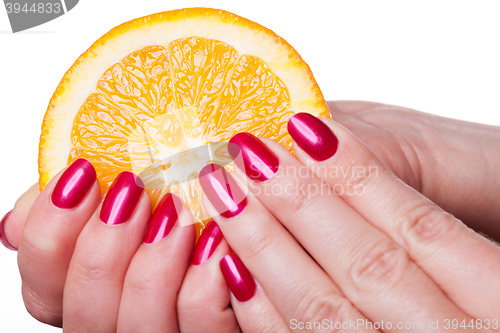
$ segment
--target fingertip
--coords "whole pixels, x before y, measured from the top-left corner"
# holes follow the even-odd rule
[[[203,205],[207,214],[208,214],[209,218],[216,219],[219,215],[218,211],[215,208],[210,201],[206,195],[207,194],[203,194],[202,199]]]
[[[0,243],[1,243],[8,249],[13,251],[17,251],[17,248],[12,245],[7,238],[6,234],[5,229],[6,222],[10,215],[12,211],[9,211],[8,213],[4,215],[4,216],[0,221]]]
[[[210,221],[206,226],[196,245],[193,255],[192,259],[191,264],[195,266],[204,264],[209,260],[220,244],[223,239],[223,235],[221,230],[218,225],[215,221]]]
[[[299,160],[307,166],[312,165],[327,165],[341,163],[346,163],[349,165],[367,160],[374,162],[373,158],[377,156],[363,142],[344,126],[334,120],[322,117],[315,117],[307,114],[302,124],[304,128],[300,131],[296,131],[292,145],[296,156]]]
[[[251,274],[242,261],[235,253],[224,256],[220,261],[220,268],[226,282],[233,294],[239,302],[245,302],[251,299],[255,295],[256,289],[256,284]]]
[[[103,223],[110,225],[117,225],[122,224],[134,219],[134,216],[141,216],[147,211],[149,215],[148,221],[151,215],[151,201],[142,181],[140,177],[129,171],[123,171],[116,177],[106,193],[101,203],[99,214],[99,220]]]
[[[226,308],[230,300],[230,294],[220,268],[220,262],[230,251],[229,245],[223,237],[221,237],[219,244],[213,247],[213,251],[211,255],[207,257],[205,261],[199,264],[191,262],[187,272],[183,283],[180,301],[184,308],[188,309],[197,304],[212,304],[211,308],[218,312]],[[197,260],[195,255],[192,260]],[[203,288],[199,288],[202,284]]]
[[[167,195],[171,195],[173,205],[175,209],[175,213],[177,216],[176,222],[168,236],[175,234],[179,234],[179,238],[182,243],[178,245],[191,252],[195,244],[196,238],[196,224],[190,211],[184,207],[182,200],[180,197],[172,193],[167,193]],[[158,209],[158,206],[153,214],[153,217]]]
[[[39,190],[38,183],[37,182],[18,198],[13,209],[6,214],[5,214],[0,223],[0,241],[5,247],[14,251],[18,250],[26,220],[31,207],[35,201],[39,194]]]
[[[97,177],[95,169],[91,163],[85,159],[80,158],[75,161],[67,168],[64,171],[56,183],[55,187],[52,191],[51,198],[52,203],[59,208],[66,209],[70,209],[76,207],[83,200],[95,183],[97,179]]]
[[[144,239],[144,244],[152,244],[160,241],[166,238],[174,229],[177,224],[189,223],[189,217],[185,216],[184,215],[181,221],[181,214],[183,210],[183,205],[181,199],[173,193],[166,193],[156,207],[152,216],[149,221]]]
[[[152,216],[153,210],[151,200],[148,191],[143,191],[140,196],[137,203],[130,216],[128,220],[125,221],[125,223],[131,223],[135,225],[133,229],[137,229],[137,232],[141,232],[145,234],[149,222]],[[104,221],[99,219],[101,223]]]

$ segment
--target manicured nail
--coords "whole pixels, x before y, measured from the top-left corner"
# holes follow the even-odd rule
[[[51,197],[54,205],[60,208],[67,209],[76,207],[81,201],[96,181],[96,173],[92,164],[85,159],[81,158],[76,160],[67,168],[59,179],[54,189]]]
[[[6,237],[4,229],[5,222],[10,214],[12,212],[11,211],[6,214],[3,217],[0,221],[0,243],[2,243],[6,248],[10,250],[17,251],[17,249],[9,243]]]
[[[178,214],[177,209],[182,210],[182,204],[181,199],[176,196],[175,194],[167,193],[162,199],[158,205],[149,223],[144,239],[144,243],[151,244],[159,241],[165,238],[171,231],[175,225],[178,219]]]
[[[131,172],[125,171],[118,175],[109,189],[103,203],[100,214],[100,220],[105,223],[112,225],[124,223],[129,220],[137,204],[144,189],[144,185],[141,179]]]
[[[247,301],[252,298],[256,290],[256,285],[252,276],[239,257],[235,254],[227,254],[220,262],[220,267],[227,284],[238,301],[243,302]]]
[[[260,182],[268,180],[274,176],[278,170],[279,166],[279,159],[261,140],[249,133],[243,132],[235,135],[230,139],[228,146],[228,151],[238,167],[246,173],[248,177],[255,181],[259,181]]]
[[[227,218],[233,217],[239,214],[247,204],[246,195],[237,184],[233,177],[221,166],[217,164],[209,164],[202,169],[199,174],[199,181],[208,199],[220,215]]]
[[[298,146],[313,158],[318,161],[323,161],[331,157],[336,153],[338,146],[338,139],[326,124],[314,116],[308,113],[299,113],[291,117],[287,126],[289,133]]]
[[[195,248],[192,260],[192,265],[198,265],[203,264],[208,261],[222,240],[223,238],[222,232],[216,222],[212,221],[208,223],[198,241]]]

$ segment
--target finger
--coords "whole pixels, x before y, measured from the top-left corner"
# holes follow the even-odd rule
[[[126,273],[120,305],[118,321],[118,332],[179,332],[176,307],[177,296],[189,263],[195,239],[195,231],[193,219],[189,212],[183,208],[182,201],[173,194],[167,193],[162,199],[158,205],[149,224],[144,240],[134,256]]]
[[[116,332],[118,312],[123,286],[126,271],[133,256],[142,242],[145,230],[151,214],[151,205],[150,200],[139,177],[130,172],[122,172],[117,177],[108,191],[101,205],[90,219],[80,234],[78,238],[73,256],[71,260],[64,291],[63,325],[64,331],[73,332]]]
[[[57,175],[38,196],[32,206],[27,218],[19,248],[18,259],[19,268],[22,278],[22,294],[27,309],[37,320],[56,326],[62,326],[62,305],[64,285],[70,260],[79,234],[99,203],[100,195],[100,190],[95,171],[92,165],[84,159],[78,159],[61,174]],[[22,215],[23,207],[34,197],[33,192],[28,192],[29,198],[23,197],[18,217]]]
[[[219,262],[230,250],[223,238],[221,230],[214,221],[208,223],[198,241],[194,251],[192,261],[189,267],[182,285],[177,304],[178,310],[179,325],[182,332],[226,332],[231,333],[240,331],[239,327],[232,308],[230,306],[230,299],[229,292],[219,267]]]
[[[426,323],[430,317],[442,320],[447,318],[470,319],[448,299],[429,277],[419,269],[417,265],[410,260],[405,250],[386,235],[375,228],[342,200],[334,194],[331,188],[314,175],[282,146],[271,140],[266,140],[267,147],[258,139],[247,133],[239,133],[231,139],[230,143],[237,145],[240,149],[246,169],[259,169],[266,165],[259,162],[261,156],[276,155],[279,162],[279,168],[275,176],[264,182],[249,182],[251,190],[274,216],[288,229],[328,274],[351,302],[371,320],[380,321],[403,322],[409,319]],[[316,157],[323,157],[329,152],[334,151],[333,147],[326,147],[314,151]],[[240,165],[234,151],[228,150],[238,166]],[[303,133],[308,133],[308,129],[303,129]]]
[[[232,292],[231,299],[231,304],[239,324],[243,332],[250,333],[254,332],[257,333],[291,332],[282,317],[268,298],[263,289],[255,283],[252,276],[239,257],[235,254],[227,254],[220,262],[220,268],[228,285]]]
[[[332,115],[347,114],[354,113],[376,107],[382,106],[386,106],[386,105],[375,102],[364,101],[348,100],[342,100],[338,101],[328,101],[327,103],[330,111]]]
[[[27,216],[34,202],[40,193],[38,184],[34,184],[24,194],[20,196],[15,205],[13,210],[12,210],[5,215],[0,222],[0,241],[6,248],[17,251],[19,247]]]
[[[314,160],[300,145],[294,147],[297,157],[315,173],[333,188],[338,188],[337,194],[353,207],[375,226],[386,233],[401,246],[408,250],[410,256],[441,288],[454,302],[472,316],[479,318],[497,315],[500,308],[500,300],[497,296],[500,292],[500,265],[500,250],[495,244],[474,232],[457,219],[405,184],[391,173],[386,167],[372,152],[347,130],[334,121],[325,120],[320,124],[337,135],[339,143],[339,150],[334,156],[323,161]],[[489,283],[474,283],[478,281],[489,281]]]
[[[0,243],[5,247],[10,250],[15,251],[17,251],[17,247],[14,247],[7,239],[5,232],[5,225],[8,218],[11,213],[11,211],[4,215],[0,221]]]
[[[259,282],[266,294],[287,323],[296,320],[303,322],[317,322],[329,317],[332,321],[345,322],[367,319],[353,307],[327,275],[310,257],[286,230],[251,192],[243,201],[244,194],[232,176],[219,165],[208,165],[200,172],[199,181],[208,200],[204,200],[205,209],[217,222],[223,231],[226,239],[231,247],[241,258],[252,274]]]

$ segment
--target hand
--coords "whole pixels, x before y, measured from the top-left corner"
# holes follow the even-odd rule
[[[500,241],[500,206],[497,201],[500,196],[500,176],[496,167],[500,162],[500,128],[435,116],[401,107],[361,101],[330,101],[328,103],[333,119],[347,128],[371,149],[387,167],[406,183],[464,222],[472,228]]]
[[[358,137],[375,153],[388,168],[406,183],[460,219],[472,228],[500,241],[500,225],[497,221],[500,214],[500,207],[497,203],[497,199],[500,195],[500,176],[496,169],[499,162],[500,128],[439,117],[401,107],[361,101],[328,101],[332,117]],[[33,202],[39,193],[37,183],[17,201],[15,208],[9,216],[9,222],[4,221],[5,231],[0,225],[0,239],[6,244],[18,248],[27,214]]]
[[[363,323],[355,331],[374,331],[378,326],[372,327],[367,322],[392,324],[394,329],[398,323],[410,323],[412,332],[429,331],[429,321],[439,323],[436,332],[447,331],[457,322],[467,326],[466,330],[498,331],[500,308],[498,277],[500,273],[500,249],[487,239],[472,231],[462,223],[396,177],[376,155],[347,130],[334,121],[319,119],[307,114],[298,114],[290,120],[289,131],[293,138],[296,158],[280,145],[266,138],[261,141],[244,132],[231,138],[229,150],[240,171],[235,179],[219,165],[209,165],[200,174],[200,182],[207,197],[205,207],[218,223],[227,241],[257,282],[257,287],[241,265],[229,265],[231,273],[225,275],[235,297],[232,302],[234,308],[260,302],[251,295],[266,295],[290,328],[300,328],[301,323],[327,323],[327,330],[334,331],[336,323]],[[220,266],[227,269],[228,265],[223,261]]]
[[[16,207],[19,216],[30,207],[25,223],[9,220],[16,225],[25,225],[20,241],[16,244],[19,248],[18,261],[21,274],[23,299],[30,314],[39,321],[58,327],[63,327],[65,332],[173,332],[181,331],[196,332],[263,332],[274,327],[284,327],[284,323],[270,302],[262,296],[258,306],[236,310],[246,318],[258,319],[238,322],[230,303],[230,294],[219,266],[220,261],[230,251],[216,223],[209,223],[197,244],[192,258],[195,230],[191,214],[184,208],[180,199],[172,194],[165,194],[151,218],[151,204],[141,180],[130,172],[120,173],[102,201],[94,167],[87,161],[81,158],[56,176],[38,196],[33,188],[23,196]]]
[[[143,324],[158,312],[162,312],[162,320],[154,322],[159,327],[178,327],[175,307],[178,291],[187,268],[194,238],[194,228],[176,228],[176,219],[164,215],[162,220],[158,215],[155,221],[168,225],[173,230],[166,241],[155,244],[142,243],[151,212],[149,199],[137,177],[130,173],[122,173],[115,182],[114,191],[109,191],[103,204],[101,200],[100,190],[93,167],[88,161],[82,159],[76,161],[62,173],[56,176],[35,200],[26,219],[26,224],[19,245],[18,263],[22,278],[22,291],[27,310],[38,320],[55,326],[64,327],[65,331],[114,331],[118,326],[126,324],[132,327]],[[146,237],[153,235],[157,225],[152,223]],[[184,211],[179,217],[180,222],[191,217]],[[135,283],[148,278],[148,284],[139,286]],[[128,190],[127,195],[119,200],[123,190]],[[158,256],[168,250],[169,256]],[[144,307],[144,302],[155,308]],[[170,288],[162,288],[166,282]],[[134,313],[132,317],[127,314]]]
[[[219,268],[219,260],[230,251],[222,237],[218,237],[217,248],[208,249],[214,259],[207,261],[206,248],[199,242],[192,265],[190,262],[195,236],[195,231],[191,215],[176,196],[168,194],[164,196],[150,221],[151,207],[149,196],[143,190],[143,184],[137,176],[127,172],[119,175],[102,201],[93,165],[81,158],[56,176],[37,197],[33,188],[16,204],[17,218],[31,206],[28,216],[21,222],[8,218],[12,225],[23,225],[24,231],[19,241],[14,244],[19,248],[18,261],[22,279],[22,294],[27,309],[33,317],[45,323],[64,328],[64,332],[175,332],[186,326],[192,331],[237,332],[239,328],[232,310],[229,306],[229,293]],[[220,229],[208,228],[216,233]]]
[[[427,194],[425,189],[419,188],[418,184],[431,178],[432,172],[436,167],[427,169],[423,172],[408,173],[420,160],[411,159],[407,152],[412,150],[402,149],[401,141],[406,144],[413,142],[413,146],[420,147],[414,142],[419,142],[418,136],[412,131],[398,130],[408,125],[410,118],[412,126],[421,125],[421,134],[432,135],[431,126],[425,127],[429,119],[434,120],[433,116],[423,114],[406,110],[401,108],[378,105],[373,103],[357,102],[331,102],[330,106],[334,119],[339,119],[354,132],[365,138],[371,147],[378,152],[381,158],[388,166],[408,183]],[[38,194],[38,186],[36,185],[19,199],[13,212],[9,217],[5,228],[8,242],[13,244],[16,249],[19,245],[22,232],[28,211]],[[451,130],[455,122],[468,129],[469,134],[475,132],[470,129],[476,128],[476,138],[470,141],[480,144],[489,140],[495,136],[495,131],[486,126],[465,123],[439,118],[443,122],[449,122],[447,129],[452,133],[458,133],[457,129]],[[449,135],[445,138],[453,138],[460,148],[460,139],[464,136],[456,135]],[[389,140],[379,140],[387,136],[397,136],[402,139],[397,142]],[[445,201],[448,196],[438,196],[437,200],[444,199],[444,204],[453,204],[454,200]],[[471,149],[470,153],[483,153],[486,148]],[[462,165],[467,166],[476,159],[472,158]],[[470,211],[477,215],[478,210],[471,207]],[[489,195],[491,191],[482,191],[480,193]],[[436,140],[436,145],[439,149],[440,141]],[[495,190],[494,185],[487,190]],[[448,145],[451,145],[453,140],[449,140]],[[484,133],[482,140],[479,134]],[[393,133],[389,135],[392,126]],[[441,149],[443,153],[449,150]],[[492,204],[486,207],[492,208]],[[373,126],[377,123],[381,125]],[[456,168],[459,172],[461,168]]]

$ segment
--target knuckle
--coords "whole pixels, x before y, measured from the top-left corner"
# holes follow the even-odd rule
[[[31,257],[31,256],[39,260],[43,258],[45,260],[49,260],[53,258],[58,258],[62,252],[62,248],[61,244],[54,239],[49,237],[40,237],[40,235],[34,233],[27,229],[23,236],[22,244],[21,245],[23,253],[24,253]]]
[[[58,327],[62,327],[62,307],[55,305],[51,306],[45,302],[44,298],[24,284],[23,283],[22,290],[22,294],[24,303],[27,311],[32,317],[41,322],[53,326]],[[62,304],[62,298],[61,300],[61,306]]]
[[[290,177],[286,183],[282,184],[283,188],[284,196],[287,200],[283,200],[283,205],[286,210],[293,213],[298,212],[302,213],[308,211],[312,204],[312,199],[320,190],[317,183],[313,182],[309,176],[309,174],[303,175],[298,174],[297,176],[292,178]]]
[[[135,295],[139,295],[146,291],[150,290],[150,287],[156,284],[153,282],[159,278],[154,274],[157,272],[150,270],[144,270],[133,274],[126,274],[124,285],[124,289],[126,289],[128,293]]]
[[[276,239],[275,232],[273,232],[274,228],[265,229],[261,228],[253,229],[251,233],[247,234],[246,241],[243,246],[243,251],[242,251],[247,259],[251,260],[253,259],[258,260],[268,252],[270,247],[274,244],[274,240]]]
[[[409,238],[419,241],[435,241],[441,239],[445,236],[452,236],[452,232],[455,227],[459,226],[458,220],[452,215],[433,205],[425,204],[414,209],[407,214],[406,215],[406,223],[404,223],[407,235],[414,236]]]
[[[353,261],[353,264],[348,271],[349,279],[356,290],[365,290],[369,288],[373,290],[374,287],[381,286],[394,285],[403,278],[404,272],[407,268],[410,262],[408,255],[405,250],[398,246],[390,240],[384,240],[377,243],[368,250],[356,260]]]
[[[75,277],[82,282],[105,280],[108,275],[113,271],[114,267],[112,258],[108,255],[105,255],[103,252],[90,250],[80,252],[78,256],[75,261],[74,271],[75,273]]]
[[[320,291],[319,295],[311,295],[308,301],[304,302],[304,299],[299,300],[302,306],[298,307],[301,311],[301,322],[318,323],[319,327],[316,328],[321,328],[321,325],[326,318],[330,324],[330,321],[335,322],[344,322],[349,320],[349,309],[353,307],[346,299],[334,292],[326,293],[322,293]],[[335,332],[340,332],[340,330],[335,330]]]
[[[179,294],[177,301],[177,306],[180,316],[192,316],[198,314],[205,314],[209,308],[211,312],[212,311],[216,311],[216,307],[212,306],[215,300],[219,298],[218,295],[214,295],[209,288],[200,288],[196,286],[187,286],[183,285]]]
[[[345,175],[344,183],[345,189],[341,192],[341,196],[352,196],[357,193],[364,192],[364,191],[374,179],[378,178],[380,172],[384,172],[384,169],[380,170],[377,162],[370,159],[361,164],[358,162],[353,162],[353,166],[347,168],[343,172],[346,176]]]

